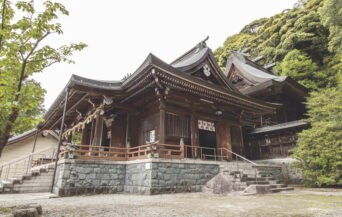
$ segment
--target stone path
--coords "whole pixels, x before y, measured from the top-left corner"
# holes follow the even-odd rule
[[[239,193],[235,193],[228,195],[216,195],[200,193],[187,193],[149,196],[144,195],[122,194],[100,195],[67,197],[61,198],[52,198],[54,195],[48,193],[0,195],[0,207],[12,206],[21,204],[38,203],[42,205],[44,216],[51,217],[64,216],[81,217],[92,216],[90,217],[115,216],[137,216],[141,217],[146,216],[267,216],[302,216],[306,217],[311,216],[323,217],[332,216],[342,216],[342,190],[326,189],[306,189],[296,188],[295,191],[263,195],[249,196],[243,196]]]

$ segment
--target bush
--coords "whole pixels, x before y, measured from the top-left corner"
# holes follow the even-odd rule
[[[304,183],[305,185],[315,187],[342,186],[342,92],[341,88],[331,88],[311,93],[306,104],[308,109],[308,120],[311,124],[312,128],[305,130],[299,134],[298,145],[293,151],[292,157],[298,160],[294,165],[303,173]]]

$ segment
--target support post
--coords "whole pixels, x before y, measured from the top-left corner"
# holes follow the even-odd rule
[[[32,165],[33,158],[33,154],[35,150],[37,139],[39,131],[39,130],[38,126],[35,134],[34,142],[32,150],[28,163],[26,170],[26,173],[31,169]]]
[[[66,92],[64,107],[62,119],[59,135],[58,143],[58,147],[57,149],[55,165],[54,172],[52,180],[51,191],[49,192],[53,193],[53,190],[55,179],[57,169],[57,165],[59,158],[60,147],[62,143],[62,136],[64,129],[65,116],[66,114],[68,100],[69,94],[69,90],[67,87]]]
[[[161,144],[165,144],[165,111],[166,110],[162,109],[160,111],[160,122],[159,127],[160,131],[159,140]]]
[[[32,153],[34,153],[36,145],[38,135],[39,131],[39,130],[38,126],[35,134],[34,142],[33,146]]]
[[[130,125],[129,127],[130,119],[130,115],[128,112],[126,115],[126,131],[125,140],[126,148],[130,148],[129,133],[129,129]]]
[[[193,114],[192,113],[190,121],[191,123],[191,142],[192,158],[197,158],[198,156],[198,149],[199,143],[198,138],[199,140],[198,129],[198,121],[197,117]]]

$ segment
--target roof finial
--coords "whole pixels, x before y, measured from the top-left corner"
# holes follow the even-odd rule
[[[200,42],[197,46],[198,50],[200,50],[206,47],[207,47],[206,42],[209,38],[209,37],[208,35],[205,39]]]

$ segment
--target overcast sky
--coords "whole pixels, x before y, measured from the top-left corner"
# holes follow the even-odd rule
[[[100,80],[120,80],[125,74],[134,72],[147,56],[151,52],[166,62],[170,62],[191,48],[206,37],[211,36],[207,43],[213,50],[222,45],[227,37],[238,32],[247,24],[256,19],[271,16],[293,6],[297,0],[184,0],[97,0],[60,0],[70,12],[69,16],[60,18],[64,31],[64,35],[49,37],[46,42],[55,46],[75,42],[84,42],[89,46],[80,53],[75,54],[73,58],[77,64],[56,64],[34,77],[47,91],[45,98],[45,108],[48,109],[73,74]]]

